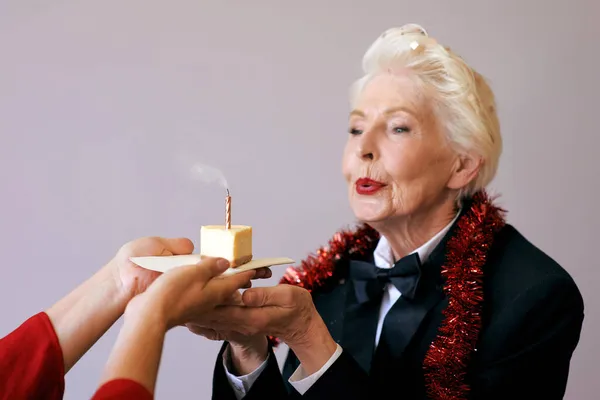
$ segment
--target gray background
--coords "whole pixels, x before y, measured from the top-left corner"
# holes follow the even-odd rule
[[[368,45],[385,29],[411,22],[423,24],[430,34],[453,48],[490,79],[497,96],[505,146],[498,175],[492,186],[514,225],[573,274],[584,295],[588,312],[581,341],[574,357],[567,399],[591,399],[600,386],[597,376],[599,323],[595,307],[600,301],[597,289],[598,164],[597,95],[600,88],[597,75],[600,4],[596,1],[547,2],[542,0],[462,1],[297,1],[72,1],[0,0],[0,248],[2,255],[0,286],[0,336],[4,336],[29,316],[51,305],[110,259],[121,244],[144,235],[188,236],[198,245],[200,225],[223,222],[224,192],[216,185],[204,185],[189,178],[188,169],[194,161],[221,167],[230,183],[233,199],[233,222],[255,227],[255,256],[288,256],[299,260],[325,242],[337,229],[353,222],[339,168],[346,133],[348,84],[360,75],[360,60]],[[212,343],[178,328],[168,334],[156,397],[209,399],[213,364],[220,343]],[[117,323],[67,376],[66,399],[82,399],[92,395],[121,322]],[[274,284],[284,271],[279,266],[267,284]]]

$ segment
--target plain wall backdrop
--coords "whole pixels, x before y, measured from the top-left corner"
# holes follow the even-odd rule
[[[188,236],[198,245],[200,225],[223,222],[225,192],[216,185],[205,185],[190,178],[189,169],[195,161],[215,166],[223,170],[231,186],[233,223],[253,225],[256,257],[287,256],[299,260],[325,243],[334,232],[353,223],[340,170],[341,151],[347,137],[348,87],[361,73],[361,56],[374,39],[389,27],[418,22],[441,42],[451,47],[489,79],[496,94],[505,145],[497,177],[491,187],[509,213],[507,218],[533,242],[563,265],[574,277],[585,298],[586,316],[581,342],[573,358],[567,399],[590,400],[600,388],[597,372],[600,350],[595,340],[600,334],[598,275],[598,121],[600,4],[597,0],[554,2],[539,0],[467,1],[292,1],[140,0],[68,1],[0,0],[0,266],[0,338],[14,329],[28,317],[48,307],[105,264],[124,242],[145,235]],[[210,399],[213,363],[221,343],[208,341],[181,328],[168,333],[157,389],[157,399]],[[122,321],[118,322],[66,377],[66,400],[91,397]],[[275,285],[285,267],[274,267],[274,278],[260,284]]]

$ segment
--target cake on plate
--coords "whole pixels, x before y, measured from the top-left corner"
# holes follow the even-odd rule
[[[252,260],[253,256],[252,251],[252,227],[243,225],[232,225],[229,229],[224,225],[207,225],[201,227],[200,238],[200,257],[217,257],[227,259],[230,263],[230,267],[238,267]]]

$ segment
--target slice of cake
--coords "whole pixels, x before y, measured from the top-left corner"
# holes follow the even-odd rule
[[[246,263],[252,260],[252,226],[233,225],[228,230],[225,225],[209,225],[201,227],[200,240],[200,255],[206,257],[218,257],[227,259],[233,268]]]

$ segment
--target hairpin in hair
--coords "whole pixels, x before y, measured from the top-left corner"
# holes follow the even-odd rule
[[[427,37],[428,35],[427,31],[419,25],[410,23],[412,24],[407,24],[400,27],[395,28],[391,28],[387,30],[381,34],[381,38],[385,38],[389,34],[393,32],[399,32],[401,36],[407,34],[420,34]]]
[[[410,23],[400,27],[401,34],[420,34],[424,36],[428,36],[428,34],[426,30],[420,25],[418,24]]]

